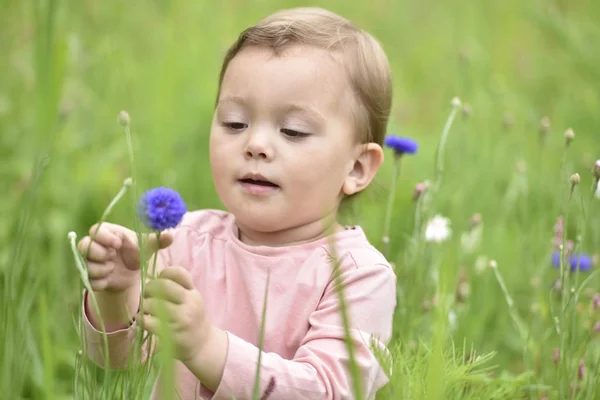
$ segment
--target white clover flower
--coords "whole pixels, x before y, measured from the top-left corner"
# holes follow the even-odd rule
[[[430,242],[440,243],[445,241],[451,237],[452,231],[450,227],[450,220],[440,215],[435,215],[427,224],[425,234],[425,241]]]

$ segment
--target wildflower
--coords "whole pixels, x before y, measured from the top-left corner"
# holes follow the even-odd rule
[[[598,293],[594,295],[592,301],[592,306],[593,310],[597,310],[600,309],[600,293]]]
[[[572,271],[579,269],[579,271],[589,271],[593,264],[593,259],[588,255],[584,253],[577,255],[568,255],[568,263]],[[553,251],[552,260],[553,267],[560,268],[560,250]]]
[[[158,231],[176,227],[180,222],[186,212],[186,206],[181,197],[178,193],[171,189],[160,187],[147,191],[141,198],[138,205],[138,214],[146,226],[153,230]]]
[[[452,231],[450,227],[450,220],[446,218],[439,215],[435,215],[427,224],[425,235],[425,240],[429,242],[433,242],[440,243],[447,240],[451,235]]]
[[[480,214],[476,213],[471,217],[470,226],[468,230],[461,235],[461,244],[462,248],[465,252],[469,254],[474,252],[479,245],[481,241],[483,231],[483,227],[482,218]]]
[[[595,163],[593,170],[593,174],[596,180],[600,180],[600,160],[597,160]]]
[[[124,126],[128,126],[130,123],[130,117],[127,111],[121,111],[118,116],[118,121],[120,125]]]
[[[410,154],[414,154],[418,151],[418,146],[417,142],[409,138],[404,137],[400,137],[396,135],[390,135],[385,138],[384,145],[394,150],[396,156],[400,156],[406,153]]]
[[[574,139],[575,135],[573,129],[570,128],[566,130],[564,135],[565,141],[565,145],[567,146],[571,145],[570,144]]]

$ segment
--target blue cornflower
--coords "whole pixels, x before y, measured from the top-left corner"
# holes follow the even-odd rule
[[[176,227],[181,221],[186,211],[186,206],[180,195],[175,191],[171,189],[163,187],[159,187],[147,191],[141,198],[138,205],[138,214],[145,225],[149,228],[155,231],[161,231],[170,228]]]
[[[404,137],[400,137],[396,135],[388,135],[384,141],[384,145],[394,150],[397,156],[407,153],[412,154],[416,153],[418,149],[418,145],[417,142],[409,138]]]
[[[579,267],[579,271],[589,271],[593,265],[593,261],[592,257],[584,253],[575,256],[571,255],[567,258],[571,268],[571,271],[575,271]],[[552,256],[552,263],[555,268],[560,268],[560,250],[555,250]]]

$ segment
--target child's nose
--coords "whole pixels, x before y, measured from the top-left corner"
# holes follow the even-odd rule
[[[249,159],[254,159],[254,158],[267,160],[272,158],[273,152],[267,136],[265,132],[251,132],[245,149],[244,148],[245,157]]]

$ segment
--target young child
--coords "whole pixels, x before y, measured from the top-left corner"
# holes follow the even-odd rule
[[[340,204],[367,187],[383,162],[382,145],[391,105],[391,76],[387,59],[377,40],[338,15],[321,9],[303,8],[277,12],[243,32],[226,54],[220,77],[217,102],[210,134],[210,162],[216,190],[229,212],[210,210],[188,212],[176,230],[164,232],[159,239],[148,235],[148,246],[158,250],[157,277],[148,282],[143,315],[138,315],[140,290],[139,249],[135,233],[124,227],[104,222],[96,235],[88,256],[89,274],[109,339],[111,368],[124,368],[137,326],[159,336],[157,309],[161,305],[166,308],[176,356],[176,387],[179,398],[251,399],[259,353],[258,346],[265,290],[269,273],[268,303],[260,379],[261,397],[273,399],[354,399],[349,359],[331,261],[330,240],[334,239],[350,321],[352,341],[362,382],[363,398],[371,398],[388,381],[371,348],[374,344],[383,350],[392,335],[392,322],[396,299],[396,278],[388,262],[369,242],[360,227],[340,226],[336,217]],[[88,353],[97,364],[103,364],[103,345],[98,318],[85,295],[84,304]],[[88,235],[79,244],[82,251],[91,243]],[[160,397],[160,376],[154,390],[154,398]]]

